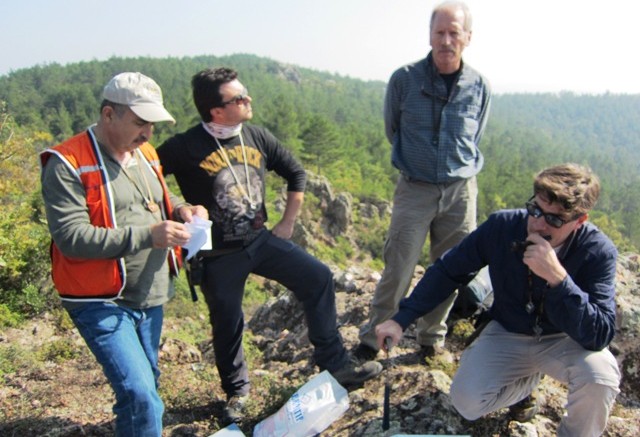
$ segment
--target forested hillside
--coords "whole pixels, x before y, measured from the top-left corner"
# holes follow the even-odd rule
[[[214,65],[237,68],[253,99],[254,122],[269,127],[303,162],[309,171],[322,177],[311,177],[298,225],[305,248],[336,269],[336,277],[343,299],[338,308],[345,337],[353,346],[382,264],[380,260],[397,172],[390,163],[390,147],[383,133],[382,108],[385,85],[311,70],[249,55],[157,59],[135,58],[32,67],[0,76],[0,347],[0,422],[11,435],[41,435],[21,430],[46,429],[49,435],[105,435],[110,432],[109,389],[93,358],[78,337],[50,282],[49,238],[40,192],[38,152],[80,131],[96,121],[103,86],[116,72],[140,71],[154,78],[163,89],[166,105],[178,124],[158,123],[152,143],[157,144],[199,121],[190,93],[190,79],[195,72]],[[640,137],[637,126],[640,119],[640,95],[582,95],[564,94],[495,95],[482,147],[486,165],[479,177],[479,222],[495,209],[521,207],[531,194],[532,176],[544,167],[570,160],[592,166],[603,181],[602,198],[589,218],[610,236],[621,251],[640,252]],[[167,404],[166,424],[171,435],[208,435],[217,430],[222,398],[211,361],[209,330],[204,302],[191,303],[184,275],[179,276],[177,297],[168,307],[163,363],[162,395]],[[289,344],[303,344],[304,328],[297,317],[275,317],[292,325],[275,331],[265,344],[285,354],[274,359],[258,336],[250,340],[251,359],[269,370],[258,379],[260,411],[252,415],[253,423],[273,412],[292,394],[291,388],[314,371],[306,358],[291,361]],[[621,368],[626,369],[623,390],[607,435],[637,435],[619,430],[637,427],[637,312],[632,296],[637,288],[638,254],[626,254],[618,283],[628,295],[621,297],[621,338],[633,340],[619,344]],[[453,425],[438,429],[443,396],[448,390],[418,368],[395,367],[397,390],[412,398],[396,410],[406,428],[470,434],[470,427],[451,411]],[[374,435],[376,404],[370,400],[383,393],[382,378],[353,400],[354,406],[333,435]],[[243,302],[250,314],[280,289],[250,277]],[[562,412],[556,388],[546,386],[545,428]],[[480,423],[474,435],[498,435],[508,422],[497,416]],[[330,225],[338,199],[349,205],[348,226]],[[283,198],[282,182],[274,178],[267,189],[267,201],[275,203]],[[366,283],[356,289],[348,282],[358,270]],[[196,361],[179,361],[180,349]],[[296,369],[284,378],[280,366]],[[425,401],[438,407],[414,409]],[[13,336],[3,334],[15,328]],[[275,223],[277,212],[269,217]]]
[[[309,170],[326,176],[337,190],[349,192],[359,199],[391,199],[396,173],[389,161],[389,145],[384,136],[381,112],[385,83],[368,82],[284,64],[251,55],[233,55],[224,57],[211,56],[157,59],[147,58],[113,58],[107,61],[92,61],[61,66],[56,64],[19,70],[0,78],[0,102],[6,102],[6,113],[15,120],[15,125],[32,133],[51,134],[51,143],[84,129],[95,120],[101,96],[101,88],[111,76],[122,71],[140,71],[156,79],[163,89],[167,107],[178,120],[175,126],[164,124],[157,126],[154,143],[158,144],[174,132],[185,129],[199,120],[191,99],[189,81],[194,72],[209,66],[230,66],[238,69],[253,98],[254,122],[267,126],[301,158]],[[609,234],[622,250],[640,247],[640,188],[639,179],[640,148],[637,122],[640,118],[640,95],[603,95],[595,96],[564,94],[495,95],[491,116],[481,147],[487,162],[480,176],[479,220],[483,220],[492,210],[508,207],[520,207],[529,195],[532,174],[545,166],[564,161],[574,161],[591,165],[603,180],[603,197],[591,218]]]
[[[609,94],[596,96],[563,93],[559,94],[501,95],[495,97],[492,114],[482,146],[487,156],[487,165],[481,176],[482,196],[508,193],[513,185],[511,175],[521,175],[527,180],[531,172],[556,162],[574,161],[590,165],[600,176],[603,182],[603,191],[596,212],[592,217],[611,236],[622,249],[629,248],[615,235],[615,230],[605,223],[605,217],[597,212],[606,214],[606,220],[631,241],[635,248],[640,247],[640,135],[640,95],[619,95]],[[496,185],[490,179],[496,176],[503,182]]]

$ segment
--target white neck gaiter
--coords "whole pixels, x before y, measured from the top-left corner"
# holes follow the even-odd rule
[[[233,137],[239,135],[241,131],[242,127],[242,123],[233,126],[221,125],[216,123],[212,121],[207,123],[203,122],[202,123],[204,127],[210,134],[216,138],[221,139],[225,139]]]

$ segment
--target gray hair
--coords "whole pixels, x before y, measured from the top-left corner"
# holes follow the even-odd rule
[[[432,12],[430,22],[430,26],[432,27],[437,13],[445,9],[459,9],[463,11],[465,19],[464,20],[464,30],[468,32],[472,31],[472,16],[468,7],[464,2],[457,0],[447,0],[434,7]]]

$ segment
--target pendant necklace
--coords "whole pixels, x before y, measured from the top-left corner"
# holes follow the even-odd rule
[[[528,301],[525,307],[525,311],[529,314],[533,314],[535,311],[535,320],[534,325],[532,329],[535,337],[537,341],[540,341],[543,332],[543,328],[541,326],[541,319],[543,315],[544,309],[544,303],[546,292],[546,287],[543,291],[536,312],[536,306],[533,301],[533,274],[529,268],[528,275]]]
[[[246,154],[246,150],[243,139],[242,133],[240,131],[239,135],[244,164],[246,186],[246,190],[241,182],[231,163],[225,148],[221,144],[218,139],[214,135],[213,137],[237,185],[240,189],[244,198],[248,203],[248,205],[252,214],[257,210],[257,205],[253,198],[250,182],[248,166],[248,162]]]
[[[144,201],[144,204],[147,210],[154,214],[158,212],[160,208],[158,204],[154,201],[152,192],[150,186],[149,182],[142,167],[143,162],[141,158],[137,149],[133,153],[137,153],[136,160],[136,165],[143,180],[145,184],[147,191],[147,196],[143,191],[136,182],[135,180],[124,166],[121,167],[124,173],[134,186],[141,195]]]

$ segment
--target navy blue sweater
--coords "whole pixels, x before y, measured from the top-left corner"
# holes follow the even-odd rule
[[[527,236],[527,215],[525,210],[506,210],[494,213],[472,233],[438,260],[427,271],[408,298],[401,300],[399,312],[392,318],[405,329],[416,319],[432,310],[462,284],[468,281],[469,275],[488,265],[494,292],[494,302],[490,310],[491,316],[510,332],[532,335],[537,311],[530,315],[525,309],[531,293],[538,309],[542,303],[541,326],[545,335],[563,332],[588,350],[601,350],[609,344],[614,336],[616,308],[614,299],[617,251],[612,242],[595,226],[587,222],[572,235],[560,251],[559,258],[568,275],[562,283],[555,287],[548,287],[544,280],[534,275],[531,288],[528,279],[528,268],[523,262],[521,253],[510,250],[511,242],[525,240]]]

